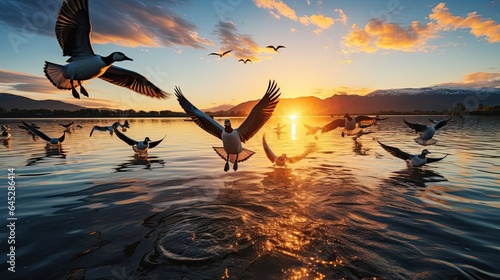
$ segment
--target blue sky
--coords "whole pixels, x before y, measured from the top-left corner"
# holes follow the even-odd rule
[[[115,64],[142,74],[163,90],[172,93],[174,86],[179,86],[190,101],[200,108],[208,108],[224,104],[235,105],[243,101],[259,99],[264,93],[269,79],[275,79],[281,88],[283,99],[310,95],[325,98],[335,94],[365,94],[377,89],[433,86],[438,85],[466,87],[500,87],[500,3],[496,1],[419,1],[397,0],[365,1],[263,0],[161,1],[111,0],[105,1],[89,0],[93,47],[96,54],[107,55],[114,51],[121,51],[135,60]],[[91,98],[74,99],[69,91],[56,89],[44,76],[43,67],[45,61],[62,64],[66,61],[55,37],[54,27],[61,0],[34,0],[20,1],[0,0],[0,92],[12,93],[36,99],[55,99],[83,106],[146,110],[167,110],[182,111],[174,96],[161,100],[149,98],[98,79],[84,82]],[[232,49],[230,55],[223,58],[207,55],[212,52],[219,52]],[[283,45],[287,47],[276,53],[264,47],[268,45]],[[254,63],[237,62],[241,58],[251,58]]]

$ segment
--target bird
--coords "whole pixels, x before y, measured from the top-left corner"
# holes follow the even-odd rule
[[[443,157],[439,158],[430,158],[426,157],[426,155],[432,153],[427,150],[428,149],[423,149],[421,153],[422,154],[411,154],[404,152],[398,148],[386,145],[377,140],[377,141],[382,147],[385,150],[392,155],[401,159],[405,160],[409,168],[410,167],[420,167],[428,163],[436,162],[441,160],[445,158],[447,154]]]
[[[328,132],[337,128],[338,127],[344,127],[344,129],[341,133],[342,137],[346,136],[353,136],[360,137],[363,133],[360,134],[361,127],[360,129],[357,124],[362,122],[365,127],[370,123],[375,123],[375,118],[367,116],[361,115],[354,117],[356,118],[351,117],[347,112],[343,118],[336,119],[322,127],[321,132],[322,134]]]
[[[435,121],[431,119],[429,120],[435,124],[433,126],[428,126],[421,124],[410,123],[403,119],[404,122],[412,129],[416,131],[419,135],[419,137],[415,138],[414,141],[419,144],[424,146],[436,144],[439,141],[432,139],[436,132],[438,130],[443,127],[451,120],[455,113],[452,113],[450,117],[439,121]]]
[[[229,50],[222,53],[223,54],[213,52],[213,53],[208,54],[210,55],[216,55],[222,58],[224,56],[232,51],[233,50]]]
[[[306,132],[306,136],[310,135],[314,135],[315,140],[318,140],[316,133],[322,129],[322,127],[312,126],[309,125],[302,122],[302,123],[307,130]]]
[[[1,131],[0,138],[0,139],[5,140],[6,140],[10,139],[11,135],[9,132],[10,132],[10,127],[7,125],[3,124],[1,127],[2,133]]]
[[[72,122],[67,122],[66,124],[62,124],[60,123],[59,125],[65,128],[66,131],[68,132],[72,131],[70,130],[73,129],[74,121],[70,121]]]
[[[106,131],[110,133],[112,135],[114,130],[113,129],[114,126],[118,127],[119,125],[124,131],[126,128],[130,128],[130,126],[128,120],[125,120],[124,124],[122,124],[119,122],[115,122],[113,125],[109,126],[94,126],[91,131],[90,134],[90,138],[95,130],[100,131]]]
[[[32,124],[28,126],[22,125],[18,125],[17,127],[21,129],[26,130],[28,134],[32,135],[34,141],[36,139],[37,135],[31,131],[31,127],[32,128],[38,129],[41,128],[34,123],[30,123]]]
[[[61,137],[57,138],[56,137],[54,138],[48,136],[42,132],[35,128],[29,125],[22,120],[20,120],[23,125],[35,134],[44,140],[48,142],[47,143],[50,147],[56,146],[59,148],[60,148],[62,141],[63,143],[65,139],[65,135],[66,131],[63,131],[63,135]]]
[[[252,63],[251,59],[247,59],[249,58],[245,59],[239,59],[238,62],[240,62],[240,61],[244,63],[244,64],[248,64],[246,63],[248,62]]]
[[[285,48],[285,46],[279,45],[276,47],[275,47],[271,45],[265,47],[268,48],[272,48],[275,52],[279,52],[277,51],[281,48]]]
[[[137,141],[130,138],[121,132],[117,129],[118,125],[115,125],[116,123],[112,126],[116,136],[132,147],[138,156],[143,157],[147,157],[148,153],[148,150],[151,149],[155,147],[162,142],[165,137],[165,135],[162,139],[155,141],[151,141],[149,137],[145,137],[144,141]]]
[[[81,94],[88,97],[88,92],[82,85],[82,81],[98,78],[122,87],[128,88],[136,92],[150,97],[159,98],[166,98],[169,94],[160,89],[143,76],[133,71],[111,65],[115,62],[127,60],[133,61],[122,52],[113,52],[107,56],[103,56],[95,54],[92,48],[90,36],[91,34],[91,23],[89,17],[88,0],[63,0],[59,13],[56,20],[55,33],[59,44],[63,51],[63,56],[70,56],[66,65],[61,65],[45,61],[44,70],[45,75],[56,88],[67,90],[72,90],[72,95],[79,100],[80,96],[76,89],[79,85]]]
[[[287,163],[295,163],[301,160],[307,156],[311,151],[311,149],[308,149],[300,155],[292,157],[289,157],[284,153],[279,156],[276,156],[270,148],[267,143],[265,138],[265,134],[263,134],[262,141],[263,147],[267,157],[275,166],[280,167],[286,167]]]
[[[266,123],[271,116],[279,100],[280,90],[275,82],[270,80],[265,94],[261,100],[255,105],[248,116],[238,128],[233,129],[229,119],[225,119],[223,126],[197,108],[189,101],[186,98],[179,87],[175,87],[175,93],[179,103],[184,110],[193,120],[196,124],[207,132],[222,140],[223,147],[212,147],[222,159],[226,161],[224,168],[225,173],[229,170],[229,162],[233,163],[233,169],[235,172],[238,168],[238,163],[246,160],[252,156],[255,152],[242,147],[242,143],[247,141]]]

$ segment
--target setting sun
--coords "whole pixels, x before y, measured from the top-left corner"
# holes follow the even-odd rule
[[[297,115],[295,114],[293,114],[288,117],[293,121],[295,121],[297,119]]]

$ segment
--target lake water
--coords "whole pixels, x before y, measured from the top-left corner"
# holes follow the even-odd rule
[[[418,153],[424,148],[411,140],[417,136],[404,124],[402,116],[391,116],[356,141],[348,137],[342,138],[340,129],[318,136],[318,140],[306,135],[302,123],[321,126],[331,121],[331,117],[299,117],[295,122],[286,117],[273,117],[244,147],[257,152],[251,159],[239,164],[239,171],[223,172],[224,162],[211,147],[221,145],[221,141],[200,129],[196,124],[178,119],[129,119],[131,127],[125,134],[139,141],[148,136],[153,140],[165,138],[160,145],[150,150],[148,160],[136,159],[130,146],[106,132],[96,132],[89,138],[92,125],[111,125],[116,119],[75,119],[83,128],[67,133],[61,150],[46,150],[44,140],[34,138],[16,127],[18,120],[0,120],[10,125],[12,138],[0,144],[1,190],[0,279],[47,279],[420,279],[500,279],[500,134],[498,117],[456,117],[434,136],[438,143],[427,147],[435,158],[449,153],[445,160],[409,170],[403,161],[390,155],[377,144],[376,139],[411,153]],[[8,238],[7,202],[8,168],[15,168],[15,274],[7,270]],[[275,154],[297,155],[314,146],[314,151],[306,158],[286,168],[274,168],[265,155],[262,145],[262,133]],[[43,132],[52,137],[62,136],[64,120],[33,119]],[[408,121],[428,123],[427,116],[405,116]],[[287,126],[279,137],[272,130],[278,124]],[[237,127],[243,119],[233,118],[233,126]]]

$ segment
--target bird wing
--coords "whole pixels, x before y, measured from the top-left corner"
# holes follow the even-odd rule
[[[445,158],[448,154],[447,153],[444,157],[438,158],[432,158],[426,157],[427,161],[427,163],[430,163],[439,161]]]
[[[280,45],[276,47],[276,49],[283,48],[285,48],[285,46],[281,45]]]
[[[336,119],[322,127],[322,132],[320,133],[325,133],[335,129],[338,127],[345,127],[345,119]]]
[[[389,146],[384,144],[383,144],[377,140],[377,141],[382,147],[385,150],[392,155],[401,159],[406,160],[411,159],[412,155],[408,154],[409,153],[404,152],[398,148]]]
[[[245,60],[243,59],[239,59],[238,62],[243,61],[241,62],[245,62]]]
[[[107,127],[99,126],[94,126],[91,131],[90,134],[90,138],[92,135],[94,130],[103,131],[108,131],[108,128]]]
[[[41,138],[47,141],[50,141],[51,139],[51,138],[42,132],[37,129],[33,127],[31,127],[26,123],[22,120],[20,120],[24,126],[25,126],[31,131],[37,135]]]
[[[149,145],[149,149],[156,147],[157,145],[161,143],[166,136],[166,134],[162,139],[155,141],[150,142]]]
[[[270,48],[275,49],[275,47],[271,45],[267,45],[269,46],[266,46],[266,48]]]
[[[72,56],[68,61],[69,62],[82,57],[94,56],[94,53],[90,42],[91,24],[89,19],[88,0],[75,0],[71,1],[67,0],[63,0],[56,22],[55,31],[57,39],[63,51],[63,56]]]
[[[316,130],[322,129],[318,127],[314,127],[306,124],[302,122],[302,123],[306,129],[307,129],[309,133],[315,134],[318,131]]]
[[[262,138],[262,142],[264,150],[266,154],[266,155],[271,162],[274,163],[277,157],[272,151],[268,145],[265,139],[265,133]]]
[[[435,130],[437,130],[445,126],[448,122],[449,121],[452,119],[453,115],[453,114],[447,119],[446,119],[435,122],[435,127],[434,125]]]
[[[270,79],[267,90],[265,94],[261,100],[255,105],[249,115],[237,129],[240,136],[241,141],[244,143],[252,137],[267,121],[271,116],[278,102],[279,92],[280,88],[277,88],[277,85],[274,80],[272,82]]]
[[[292,157],[287,157],[287,161],[293,164],[303,159],[312,152],[313,152],[314,148],[313,146],[309,146],[302,154]]]
[[[222,139],[222,132],[224,129],[224,127],[213,119],[195,107],[192,103],[187,100],[181,91],[180,87],[175,87],[175,94],[177,97],[179,103],[184,110],[198,126],[206,131],[211,134],[220,139]]]
[[[126,143],[132,146],[137,144],[139,142],[130,138],[118,130],[116,126],[113,126],[113,129],[117,137],[124,141]]]
[[[363,123],[363,124],[374,123],[376,119],[365,115],[359,115],[355,117],[356,123],[364,122]]]
[[[133,71],[122,68],[115,66],[110,66],[99,78],[116,85],[128,88],[136,92],[150,97],[159,98],[167,98],[170,94],[165,92],[156,86],[143,76]]]
[[[222,55],[223,56],[231,52],[233,50],[230,50],[223,52]]]
[[[408,122],[404,119],[403,120],[409,127],[417,132],[423,132],[427,127],[426,125],[410,123]]]
[[[62,143],[65,139],[65,132],[62,133],[64,134],[60,137],[59,138],[59,143]]]
[[[248,62],[252,63],[252,60],[250,59],[246,59],[246,62]]]
[[[216,53],[210,53],[207,55],[216,55],[220,56],[220,54]]]

